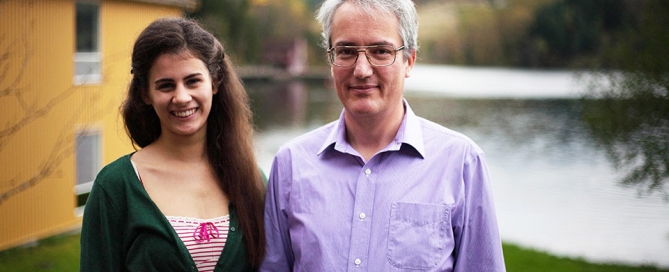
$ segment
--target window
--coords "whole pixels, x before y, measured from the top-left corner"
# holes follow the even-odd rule
[[[91,0],[80,0],[75,3],[76,9],[76,51],[74,57],[75,69],[74,84],[94,84],[101,83],[101,56],[99,42],[99,2]]]
[[[76,163],[75,161],[76,173],[76,180],[75,191],[77,198],[77,209],[75,212],[79,215],[83,214],[83,208],[93,185],[93,182],[97,174],[101,168],[101,137],[100,132],[85,131],[77,134],[75,141]]]

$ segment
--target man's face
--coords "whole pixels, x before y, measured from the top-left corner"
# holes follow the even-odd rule
[[[403,111],[402,94],[404,87],[404,79],[408,77],[415,60],[415,55],[413,51],[408,60],[404,58],[404,51],[397,51],[396,61],[391,65],[382,67],[371,65],[363,52],[359,53],[357,62],[352,67],[340,67],[332,65],[331,69],[337,94],[346,111],[347,117],[358,118],[388,118],[399,111]],[[346,2],[339,7],[334,15],[331,35],[330,39],[332,46],[356,46],[391,45],[397,48],[403,46],[399,31],[397,17],[376,11],[369,14],[359,11],[356,5]]]

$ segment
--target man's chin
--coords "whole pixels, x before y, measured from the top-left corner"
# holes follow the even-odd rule
[[[370,101],[356,101],[345,106],[346,110],[350,113],[355,116],[368,116],[373,115],[379,112],[379,107],[377,103],[370,103]]]

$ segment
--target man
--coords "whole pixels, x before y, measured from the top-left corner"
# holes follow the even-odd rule
[[[265,221],[268,249],[261,271],[453,271],[468,272],[505,270],[501,246],[484,155],[478,146],[465,136],[416,116],[403,98],[404,79],[409,76],[416,59],[417,41],[417,16],[412,0],[327,0],[322,4],[317,17],[323,26],[324,44],[327,50],[337,95],[344,107],[340,119],[293,140],[281,148],[276,155],[270,175],[266,200]]]

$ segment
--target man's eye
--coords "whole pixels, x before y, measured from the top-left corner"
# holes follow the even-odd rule
[[[375,55],[386,55],[391,54],[391,50],[390,50],[387,48],[374,48],[371,53]]]
[[[350,55],[354,55],[357,51],[353,49],[348,48],[345,48],[337,50],[337,55],[347,56]]]

